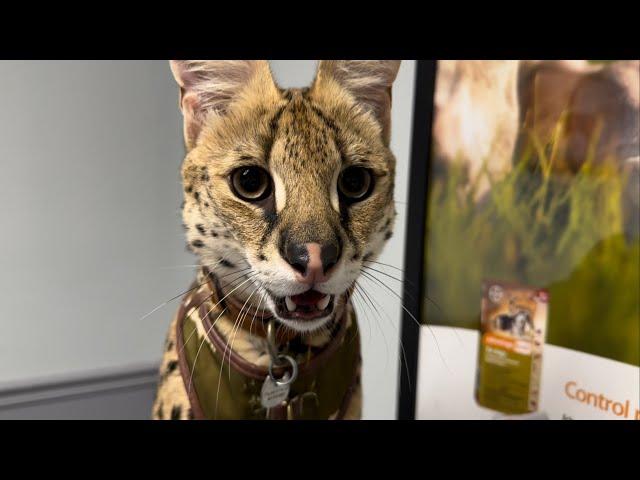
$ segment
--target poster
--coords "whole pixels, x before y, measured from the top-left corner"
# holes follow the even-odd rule
[[[415,419],[469,418],[640,419],[640,168],[639,133],[640,61],[506,61],[438,61],[436,70],[423,245],[421,322],[416,374]],[[496,399],[491,409],[477,399],[483,352],[481,329],[483,285],[488,279],[547,291],[549,298],[544,337],[540,346],[541,359],[536,406],[516,414]]]

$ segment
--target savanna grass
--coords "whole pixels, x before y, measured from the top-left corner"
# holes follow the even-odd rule
[[[564,168],[558,150],[562,121],[549,142],[544,144],[532,135],[530,146],[506,175],[499,179],[491,178],[486,169],[481,170],[491,184],[490,192],[479,200],[475,199],[475,185],[463,189],[464,177],[462,169],[454,168],[444,177],[432,180],[428,202],[426,257],[426,295],[434,302],[424,302],[425,321],[430,324],[478,329],[482,279],[496,279],[549,289],[551,298],[547,336],[548,343],[582,351],[640,366],[640,242],[636,233],[626,233],[622,197],[628,178],[610,163],[595,163],[591,148],[584,163],[576,173]]]

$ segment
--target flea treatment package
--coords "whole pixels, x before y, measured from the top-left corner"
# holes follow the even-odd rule
[[[483,282],[483,292],[481,306],[481,325],[476,388],[476,401],[483,406],[507,414],[522,414],[534,412],[538,409],[542,363],[542,347],[544,342],[547,322],[549,296],[546,290],[488,280]]]

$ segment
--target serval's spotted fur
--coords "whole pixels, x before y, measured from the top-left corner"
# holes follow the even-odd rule
[[[359,275],[364,262],[375,258],[392,234],[395,212],[393,199],[395,159],[389,148],[391,89],[400,61],[321,61],[313,85],[303,89],[281,89],[274,83],[267,61],[171,61],[171,69],[180,87],[180,105],[184,118],[184,131],[187,153],[182,166],[184,194],[183,221],[189,247],[220,280],[224,290],[233,293],[239,302],[267,308],[275,314],[273,297],[298,294],[300,290],[293,269],[282,257],[280,245],[285,236],[296,236],[307,241],[319,241],[329,237],[338,238],[341,245],[341,256],[321,290],[342,299]],[[162,380],[153,412],[154,418],[189,418],[189,404],[177,365],[173,327],[169,334],[161,374]],[[240,200],[231,189],[229,175],[239,166],[262,166],[269,174],[273,183],[273,195],[258,204]],[[373,172],[373,192],[363,201],[346,205],[337,193],[337,176],[348,166],[361,165]],[[303,323],[280,321],[313,343],[327,331],[321,324],[308,329]],[[260,358],[261,339],[242,331],[243,340],[256,346],[255,361]]]

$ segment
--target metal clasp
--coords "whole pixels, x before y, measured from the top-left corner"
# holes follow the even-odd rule
[[[270,320],[267,324],[267,349],[270,356],[269,373],[271,380],[280,386],[290,385],[297,379],[298,373],[298,365],[295,359],[288,355],[280,354],[278,351],[275,340],[275,331],[274,320]],[[273,366],[282,367],[288,363],[292,370],[288,378],[286,374],[280,379],[276,378],[273,373]]]

